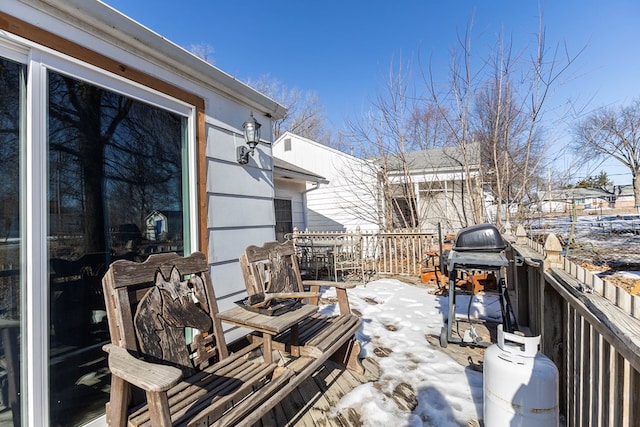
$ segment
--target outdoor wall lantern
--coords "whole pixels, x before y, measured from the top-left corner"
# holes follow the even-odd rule
[[[238,163],[243,164],[247,164],[249,159],[249,155],[253,156],[254,151],[260,140],[260,132],[261,124],[255,120],[252,112],[249,117],[243,124],[245,142],[249,148],[245,147],[244,145],[237,148]]]

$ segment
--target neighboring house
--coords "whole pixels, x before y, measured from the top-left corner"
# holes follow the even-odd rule
[[[569,212],[570,208],[568,204],[568,196],[565,190],[552,190],[551,192],[547,191],[536,193],[534,199],[528,209],[533,212],[550,213],[564,213]]]
[[[109,263],[120,258],[145,259],[129,241],[165,234],[177,240],[170,245],[183,254],[199,251],[206,253],[221,310],[231,308],[245,289],[238,259],[246,246],[274,240],[274,185],[270,130],[274,121],[283,118],[287,109],[250,87],[97,0],[1,0],[0,11],[0,199],[12,205],[0,210],[0,323],[2,335],[15,344],[0,351],[2,409],[1,425],[105,425],[104,408],[109,392],[109,377],[102,345],[109,340],[100,280]],[[251,114],[262,124],[262,141],[246,164],[239,164],[237,150],[244,146],[243,123]],[[153,211],[153,236],[147,232],[146,216]],[[241,336],[242,330],[229,331],[229,339]]]
[[[574,206],[576,210],[606,209],[610,209],[614,207],[616,198],[613,193],[603,189],[595,188],[566,188],[568,189],[554,190],[536,193],[537,200],[532,206],[533,210],[544,213],[570,213]]]
[[[380,205],[383,175],[382,170],[386,170],[384,177],[388,180],[394,213],[394,227],[399,228],[416,228],[434,232],[440,222],[448,232],[468,223],[463,206],[470,207],[470,194],[477,196],[478,204],[482,205],[481,191],[477,179],[479,175],[479,152],[474,144],[464,155],[458,148],[446,148],[407,153],[401,162],[398,157],[390,157],[384,162],[379,159],[361,159],[314,141],[287,132],[277,139],[273,147],[274,157],[303,168],[326,178],[329,183],[319,184],[308,182],[305,187],[307,216],[305,226],[299,228],[314,231],[337,231],[354,230],[358,227],[362,230],[377,230],[382,222],[382,214]],[[415,195],[415,200],[407,200],[407,193]],[[407,185],[412,186],[411,191],[407,192]],[[412,218],[417,218],[417,223],[412,222]],[[276,193],[279,186],[276,182]]]
[[[313,231],[352,231],[359,227],[362,230],[378,230],[375,205],[375,197],[376,177],[371,174],[373,164],[314,141],[286,132],[277,139],[273,146],[274,157],[325,178],[325,182],[317,181],[308,181],[300,193],[306,201],[306,217],[298,229]],[[281,189],[276,182],[276,194]]]
[[[480,160],[479,145],[471,144],[464,153],[459,147],[446,147],[407,153],[401,157],[392,157],[387,162],[389,180],[399,188],[399,195],[395,205],[403,207],[404,223],[411,224],[411,216],[418,218],[417,228],[427,231],[436,231],[439,223],[446,232],[452,232],[473,222],[469,214],[472,210],[472,203],[477,210],[482,211],[486,209],[483,205],[483,195],[480,183]],[[406,193],[415,195],[415,203],[403,198]],[[410,192],[401,187],[408,184],[413,187]],[[413,208],[415,212],[409,212]]]

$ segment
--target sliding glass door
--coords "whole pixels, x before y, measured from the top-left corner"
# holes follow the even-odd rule
[[[109,377],[102,345],[109,340],[106,314],[101,284],[101,279],[110,262],[119,259],[142,261],[151,253],[168,251],[184,253],[185,216],[183,184],[186,179],[183,156],[186,152],[187,117],[62,73],[48,71],[48,226],[50,341],[49,356],[51,425],[79,425],[102,413],[109,394]]]
[[[153,252],[190,252],[189,184],[191,157],[193,107],[94,72],[85,71],[76,64],[67,64],[53,57],[4,54],[0,44],[0,426],[20,426],[26,422],[21,415],[27,407],[47,418],[52,426],[82,425],[104,414],[104,406],[109,397],[110,377],[102,345],[110,340],[101,283],[102,276],[111,262],[120,259],[143,261]],[[29,368],[43,366],[42,374]],[[64,73],[66,65],[73,73]],[[44,101],[29,103],[28,99]]]

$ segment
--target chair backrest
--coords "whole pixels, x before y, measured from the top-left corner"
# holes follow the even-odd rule
[[[146,360],[178,367],[189,375],[228,355],[221,323],[216,316],[218,309],[205,255],[201,253],[195,253],[185,258],[173,253],[151,255],[143,264],[121,259],[112,263],[102,280],[110,333],[112,343],[141,355]],[[192,331],[192,339],[187,342],[187,329]]]
[[[267,292],[303,292],[302,280],[298,264],[295,247],[293,241],[287,241],[283,243],[275,242],[268,242],[261,246],[250,245],[240,257],[240,263],[244,278],[246,288],[249,295],[261,294]]]

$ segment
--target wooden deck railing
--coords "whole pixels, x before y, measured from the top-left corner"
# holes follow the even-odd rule
[[[304,232],[294,231],[290,238],[299,239],[308,238],[320,246],[335,241],[337,237],[352,246],[360,245],[364,270],[381,275],[420,275],[422,269],[433,254],[438,251],[439,244],[437,233],[433,233],[413,231],[383,232]]]
[[[536,244],[527,238],[521,229],[508,254],[512,261],[509,271],[509,283],[516,296],[516,306],[519,325],[528,327],[532,335],[541,335],[541,351],[554,361],[560,371],[560,411],[566,418],[566,426],[639,426],[640,422],[640,305],[638,298],[566,260],[561,254],[561,245],[554,235],[548,236],[544,245]]]

